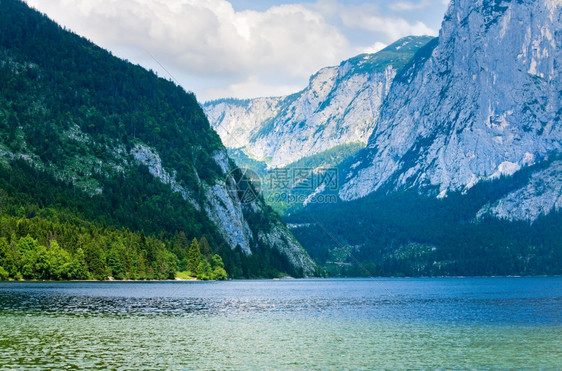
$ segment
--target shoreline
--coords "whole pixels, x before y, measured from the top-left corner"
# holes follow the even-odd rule
[[[372,280],[405,279],[471,279],[486,278],[490,279],[497,278],[561,278],[562,275],[534,275],[530,276],[512,275],[504,276],[403,276],[389,276],[367,277],[316,277],[296,278],[292,277],[272,278],[242,278],[222,280],[223,281],[265,281],[318,280]],[[0,283],[88,283],[93,283],[97,282],[102,283],[117,283],[121,282],[134,283],[181,282],[222,282],[218,280],[200,280],[194,277],[189,279],[180,278],[176,277],[175,279],[163,280],[137,280],[129,279],[119,280],[115,279],[99,280],[26,280],[0,280]]]

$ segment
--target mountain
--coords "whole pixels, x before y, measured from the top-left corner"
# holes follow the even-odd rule
[[[265,162],[269,168],[281,168],[304,158],[319,155],[338,146],[360,143],[364,145],[375,126],[381,105],[397,72],[405,65],[418,49],[430,41],[432,37],[406,37],[375,54],[362,54],[343,62],[339,66],[323,68],[310,78],[309,85],[302,91],[289,96],[246,100],[224,99],[205,103],[203,107],[212,125],[228,148],[240,150],[252,159]]]
[[[306,209],[287,218],[296,236],[316,259],[337,274],[366,275],[458,275],[562,274],[562,242],[558,237],[562,232],[562,140],[561,113],[562,84],[560,76],[562,33],[562,4],[556,0],[479,1],[453,0],[445,16],[439,38],[429,42],[398,72],[380,109],[380,114],[366,148],[340,166],[340,188],[331,193],[339,195],[340,203],[328,205],[309,205]]]
[[[83,223],[94,228],[112,228],[142,234],[142,242],[148,237],[158,239],[172,253],[174,237],[180,233],[190,239],[205,237],[215,252],[220,252],[230,275],[251,277],[284,274],[307,276],[315,273],[315,265],[274,212],[259,198],[246,196],[252,189],[242,174],[237,173],[220,139],[211,128],[194,95],[146,70],[114,57],[110,53],[67,31],[17,0],[2,0],[0,4],[0,183],[6,218],[21,218],[34,225],[46,219],[55,226],[64,214],[69,227],[75,228]],[[68,240],[61,248],[73,255],[77,250],[77,242]],[[182,243],[183,248],[175,251],[177,260],[185,259],[187,244]],[[29,234],[49,245],[50,239],[35,231]],[[7,228],[0,237],[7,237],[7,246],[14,243]],[[102,251],[102,264],[109,264],[108,251]],[[138,253],[151,256],[148,251]]]
[[[384,187],[396,189],[414,187],[425,193],[445,197],[451,191],[466,191],[481,181],[512,175],[523,168],[545,160],[562,150],[561,102],[562,86],[560,71],[562,38],[561,3],[555,0],[534,1],[453,1],[445,17],[439,38],[425,46],[396,78],[381,111],[380,118],[366,148],[346,171],[346,179],[338,195],[345,200],[357,199]],[[549,167],[533,175],[527,184],[482,209],[479,214],[488,213],[503,218],[534,221],[540,215],[562,206],[562,185],[559,161],[553,161]]]

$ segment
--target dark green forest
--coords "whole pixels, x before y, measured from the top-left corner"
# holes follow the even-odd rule
[[[176,271],[187,271],[198,277],[198,268],[188,269],[187,257],[191,241],[204,239],[210,253],[201,261],[213,269],[222,264],[229,277],[274,277],[286,274],[299,275],[286,257],[275,250],[255,242],[250,256],[228,246],[206,214],[152,175],[147,167],[134,161],[130,152],[138,143],[157,150],[164,168],[173,169],[178,185],[191,191],[190,198],[201,206],[205,198],[203,183],[212,184],[225,176],[213,157],[213,153],[224,148],[218,136],[211,128],[195,97],[170,81],[158,77],[152,72],[119,59],[85,39],[67,31],[18,0],[1,0],[0,5],[0,216],[2,222],[0,236],[0,273],[2,278],[65,279],[95,278],[172,279]],[[273,213],[257,214],[249,208],[245,211],[253,231],[264,230],[280,219]]]
[[[479,276],[506,275],[562,275],[562,212],[553,211],[533,222],[501,220],[493,217],[475,218],[481,207],[526,184],[533,172],[560,158],[554,155],[551,159],[522,170],[512,176],[493,181],[479,183],[465,194],[451,193],[442,199],[421,195],[415,190],[393,191],[384,189],[359,200],[328,205],[313,205],[302,212],[286,217],[287,222],[302,225],[292,230],[297,239],[308,249],[309,254],[331,274],[337,276]]]

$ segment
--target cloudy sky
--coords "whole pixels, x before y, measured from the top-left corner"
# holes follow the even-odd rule
[[[160,76],[175,80],[187,90],[195,92],[200,101],[226,97],[244,98],[291,94],[306,87],[309,77],[322,67],[333,65],[360,53],[377,51],[401,37],[409,35],[437,35],[449,0],[411,0],[407,1],[377,0],[184,0],[27,0],[28,4],[46,14],[60,24],[111,51],[118,56],[156,71]]]

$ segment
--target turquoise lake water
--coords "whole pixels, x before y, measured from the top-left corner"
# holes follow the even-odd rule
[[[0,283],[0,369],[40,368],[59,369],[108,369],[269,370],[454,369],[508,369],[549,370],[562,369],[562,278],[446,278],[406,279],[351,279],[202,282],[83,282],[61,283]]]

